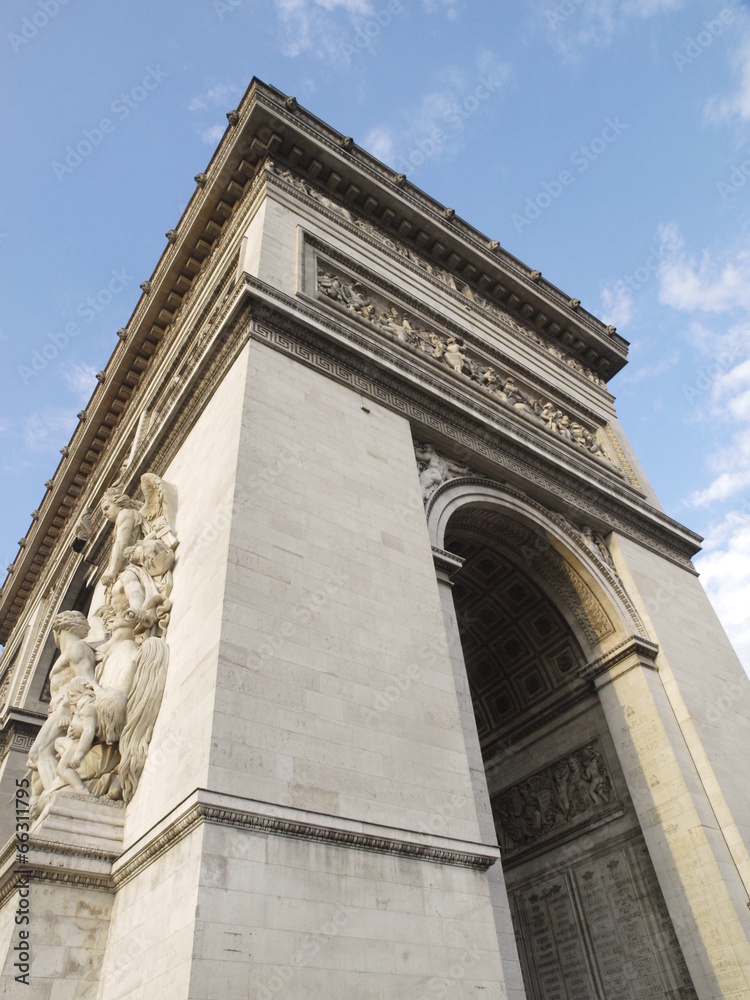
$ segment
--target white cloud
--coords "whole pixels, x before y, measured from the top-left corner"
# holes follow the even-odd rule
[[[632,374],[628,373],[628,381],[632,382],[645,380],[658,377],[672,370],[676,366],[680,358],[680,354],[678,350],[665,357],[655,362],[643,362]]]
[[[611,45],[627,28],[628,20],[634,17],[647,18],[680,10],[685,6],[686,0],[588,0],[565,0],[565,2],[551,3],[547,0],[538,0],[537,10],[546,24],[549,42],[567,62],[574,62],[580,59],[584,50],[591,45],[601,48]]]
[[[634,304],[632,293],[623,280],[619,280],[611,285],[605,285],[602,289],[600,295],[602,314],[603,323],[613,325],[621,329],[625,327],[632,317]]]
[[[733,64],[734,75],[739,78],[735,91],[731,95],[721,98],[711,97],[705,106],[704,113],[707,120],[715,124],[719,124],[736,120],[745,121],[750,120],[750,39],[747,39],[733,57]]]
[[[394,157],[394,136],[390,129],[381,125],[371,129],[365,138],[364,142],[364,146],[372,155],[386,163],[392,161]]]
[[[224,134],[225,130],[225,126],[221,124],[217,124],[210,126],[201,132],[201,140],[205,143],[211,145],[216,145],[220,140]]]
[[[729,472],[721,473],[706,489],[694,492],[689,499],[690,505],[696,507],[706,507],[718,501],[723,501],[736,494],[750,484],[750,469],[737,472]]]
[[[750,511],[732,511],[709,532],[704,550],[694,561],[701,575],[702,582],[745,668],[750,672],[750,617],[747,610],[750,605]]]
[[[455,155],[462,146],[462,135],[470,120],[495,100],[504,89],[512,74],[511,66],[487,49],[478,54],[473,67],[446,66],[439,73],[439,86],[423,94],[413,106],[402,109],[402,121],[398,124],[379,124],[372,129],[368,137],[375,155],[384,160],[393,168],[410,175],[432,156]]]
[[[50,451],[60,447],[68,442],[77,423],[77,419],[68,409],[49,409],[28,415],[23,424],[22,433],[24,446],[31,451]]]
[[[750,248],[740,247],[731,255],[725,255],[723,259],[719,259],[705,248],[699,257],[686,255],[681,238],[677,238],[678,231],[673,232],[674,246],[674,255],[662,261],[659,270],[660,287],[659,294],[660,302],[681,311],[698,311],[714,313],[724,312],[737,307],[747,309],[750,305]]]
[[[622,13],[627,16],[633,15],[645,18],[682,9],[685,4],[685,0],[627,0],[622,6]]]
[[[87,402],[96,384],[96,368],[90,365],[75,363],[70,363],[62,367],[61,373],[67,388],[82,402]]]
[[[356,32],[366,18],[374,13],[374,8],[370,0],[274,0],[282,31],[282,52],[289,57],[296,57],[306,52],[333,62],[348,63],[353,53],[361,49]],[[379,34],[388,27],[375,22]],[[370,39],[363,34],[364,48],[368,47]],[[389,14],[389,24],[393,24],[393,16]],[[335,15],[344,14],[344,20]]]
[[[458,17],[459,7],[463,0],[423,0],[423,6],[427,13],[434,13],[438,11],[444,11],[447,19],[455,21]]]
[[[188,110],[192,112],[205,110],[219,106],[226,106],[227,110],[231,110],[234,106],[234,102],[240,90],[235,84],[220,83],[212,85],[203,93],[191,99],[188,105]]]

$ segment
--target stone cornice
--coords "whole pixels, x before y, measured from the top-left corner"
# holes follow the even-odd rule
[[[49,482],[48,490],[0,594],[0,642],[4,642],[27,601],[104,451],[110,452],[109,441],[133,395],[187,297],[194,298],[197,285],[205,284],[206,263],[237,219],[237,206],[245,203],[258,169],[271,155],[352,206],[384,230],[411,242],[415,248],[504,308],[520,316],[521,320],[608,376],[625,363],[625,343],[557,289],[435,201],[275,89],[253,80],[205,172],[198,176],[196,190],[176,228],[168,233],[166,246],[122,335],[59,465]]]
[[[375,158],[278,91],[254,80],[243,102],[243,106],[254,89],[256,101],[274,117],[273,133],[278,139],[273,155],[356,207],[402,239],[410,239],[419,250],[470,284],[488,288],[493,295],[521,310],[527,305],[531,311],[526,318],[536,327],[551,336],[573,347],[578,339],[578,351],[597,349],[607,356],[610,375],[624,365],[627,343],[588,312],[581,310],[579,304],[504,249],[464,221],[453,212]],[[296,143],[287,153],[293,135]],[[311,156],[310,146],[317,147]]]
[[[413,859],[417,861],[486,870],[499,859],[498,847],[392,828],[229,796],[200,789],[181,804],[139,843],[121,855],[103,849],[78,847],[30,836],[26,864],[17,863],[15,839],[11,839],[0,856],[0,907],[13,894],[20,880],[28,877],[33,882],[49,882],[115,891],[140,874],[151,864],[204,823],[212,824],[274,836],[288,837],[345,848]]]
[[[278,836],[288,837],[381,854],[409,857],[422,861],[487,870],[500,856],[496,846],[473,843],[409,831],[283,806],[198,789],[170,813],[156,828],[125,852],[112,868],[113,881],[118,888],[138,875],[155,860],[204,823],[209,823]]]
[[[632,657],[634,665],[639,664],[653,669],[657,669],[655,661],[659,650],[658,645],[641,636],[633,635],[609,651],[604,655],[592,661],[579,671],[579,676],[588,680],[593,680]]]
[[[269,309],[253,308],[260,321],[254,334],[270,346],[290,354],[298,360],[350,385],[398,412],[408,415],[414,424],[421,425],[420,434],[448,438],[459,445],[465,458],[469,449],[472,461],[482,456],[528,486],[539,486],[575,511],[587,514],[606,531],[615,529],[651,547],[680,565],[688,566],[690,558],[699,550],[700,537],[647,503],[640,493],[598,463],[572,453],[531,426],[523,427],[498,406],[488,404],[478,390],[458,384],[437,369],[434,373],[418,356],[383,341],[363,328],[337,322],[306,304],[245,275],[248,292],[266,301]],[[327,343],[320,337],[334,334],[339,344]],[[351,346],[357,346],[358,356],[351,354]],[[498,443],[498,430],[503,434],[502,444]]]
[[[25,754],[29,751],[38,732],[46,719],[42,714],[17,708],[13,708],[3,713],[0,723],[0,763],[10,750],[15,750]]]

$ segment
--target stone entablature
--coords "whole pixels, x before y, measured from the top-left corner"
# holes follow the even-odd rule
[[[316,189],[324,179],[328,191],[340,193],[362,216],[370,230],[413,241],[412,259],[426,261],[427,247],[437,266],[429,265],[435,274],[444,273],[456,287],[477,288],[473,299],[489,303],[488,294],[506,299],[508,308],[524,313],[524,326],[544,327],[562,345],[559,350],[583,352],[581,365],[594,364],[596,357],[607,361],[609,375],[624,364],[626,343],[539,276],[428,197],[308,113],[274,89],[254,80],[206,171],[196,177],[196,191],[176,229],[167,233],[167,246],[150,279],[142,283],[143,294],[127,326],[118,332],[119,342],[72,439],[38,509],[32,515],[32,524],[1,592],[3,617],[0,640],[8,639],[7,624],[16,620],[83,490],[111,436],[166,333],[184,311],[183,304],[193,299],[206,261],[237,227],[239,203],[244,203],[260,169],[272,155],[288,169],[303,170]],[[404,216],[414,217],[415,209],[424,216],[424,229],[416,229]],[[345,183],[343,177],[353,172],[358,182]],[[326,163],[315,157],[326,147]]]
[[[558,435],[561,439],[585,450],[600,461],[613,461],[596,438],[596,428],[587,428],[548,397],[532,395],[532,391],[517,384],[509,368],[500,369],[488,363],[490,357],[482,357],[466,343],[467,337],[438,332],[437,325],[424,323],[412,313],[405,311],[367,286],[323,265],[318,269],[316,282],[319,296],[326,297],[357,318],[370,324],[384,336],[416,350],[442,364],[457,375],[465,378],[491,395],[499,402],[511,408],[517,416]]]

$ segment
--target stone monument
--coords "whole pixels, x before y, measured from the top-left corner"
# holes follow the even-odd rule
[[[750,687],[690,563],[701,539],[663,512],[618,422],[608,383],[626,363],[627,343],[527,265],[278,91],[254,79],[174,231],[54,472],[0,593],[2,857],[0,863],[1,995],[64,1000],[239,1000],[245,998],[564,1000],[717,999],[750,997],[750,800],[744,766],[750,755]]]

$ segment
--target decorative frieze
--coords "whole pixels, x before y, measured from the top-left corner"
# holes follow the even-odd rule
[[[431,357],[491,395],[495,401],[512,410],[516,415],[556,435],[559,439],[584,450],[597,459],[612,462],[597,439],[595,430],[587,428],[549,398],[533,395],[530,391],[519,386],[509,371],[502,372],[468,349],[461,338],[445,334],[425,326],[418,318],[391,304],[359,282],[330,270],[321,270],[317,276],[317,288],[320,293],[374,326],[382,333]]]
[[[574,750],[521,781],[495,795],[492,800],[492,808],[500,839],[504,858],[509,858],[542,841],[546,843],[568,832],[613,811],[612,806],[616,806],[612,783],[598,738]]]
[[[531,341],[598,386],[606,388],[606,381],[590,368],[529,328],[520,324],[505,310],[479,293],[476,289],[447,270],[431,261],[404,243],[393,239],[380,227],[356,213],[301,176],[270,159],[267,164],[269,170],[322,206],[408,260],[447,287],[459,293],[480,308],[489,313],[504,326],[509,327],[526,339]]]

